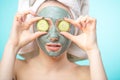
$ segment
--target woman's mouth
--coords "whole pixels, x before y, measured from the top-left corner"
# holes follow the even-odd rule
[[[51,51],[55,52],[61,50],[61,46],[62,48],[61,44],[57,43],[47,43],[46,46],[47,51]]]

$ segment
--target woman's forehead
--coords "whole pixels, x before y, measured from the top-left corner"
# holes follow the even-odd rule
[[[54,0],[56,1],[52,0],[50,1],[46,1],[40,5],[39,9],[38,7],[38,11],[39,11],[48,6],[56,6],[64,9],[69,12],[70,12],[70,11],[69,7],[63,4],[58,1]]]
[[[53,19],[60,19],[65,17],[70,18],[70,16],[69,11],[68,13],[65,9],[55,6],[49,6],[44,8],[40,11],[36,13],[38,14],[36,15],[40,16]]]

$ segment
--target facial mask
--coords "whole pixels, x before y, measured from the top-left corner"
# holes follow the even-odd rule
[[[69,47],[71,43],[71,41],[67,39],[67,38],[60,34],[61,31],[66,31],[70,33],[70,34],[74,34],[75,30],[75,29],[72,25],[62,19],[65,17],[70,18],[70,14],[65,10],[61,8],[54,6],[48,6],[50,7],[46,7],[42,9],[43,10],[37,12],[37,15],[41,17],[44,17],[44,19],[42,19],[36,23],[35,22],[34,29],[35,33],[37,31],[45,31],[48,33],[44,35],[38,38],[37,37],[37,42],[39,46],[43,51],[46,54],[53,57],[56,57],[60,55],[66,51]],[[52,23],[50,25],[48,20],[47,22],[47,17],[48,18],[50,19]]]

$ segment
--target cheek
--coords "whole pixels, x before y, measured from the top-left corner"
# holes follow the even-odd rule
[[[60,42],[64,48],[65,45],[65,47],[69,45],[70,41],[70,40],[63,36],[60,38]]]
[[[71,43],[71,41],[67,39],[64,39],[63,43],[64,42],[62,45],[62,50],[60,51],[66,51],[69,47]]]
[[[44,46],[48,41],[45,35],[42,36],[37,39],[37,40],[40,46]]]

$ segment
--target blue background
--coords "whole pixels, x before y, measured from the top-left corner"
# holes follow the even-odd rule
[[[120,0],[90,0],[90,16],[95,17],[97,20],[97,35],[99,47],[101,51],[101,54],[105,68],[107,75],[109,80],[120,80],[120,76],[119,78],[120,72],[120,58],[120,36],[119,38],[120,32],[120,15],[120,8],[119,10],[120,4]],[[5,0],[0,0],[0,59],[2,58],[2,54],[4,50],[5,45],[9,36],[9,35],[11,28],[13,20],[13,18],[17,10],[18,1],[16,0],[9,0],[11,1]],[[83,63],[87,63],[87,61],[83,61]],[[80,61],[79,63],[81,63]]]

